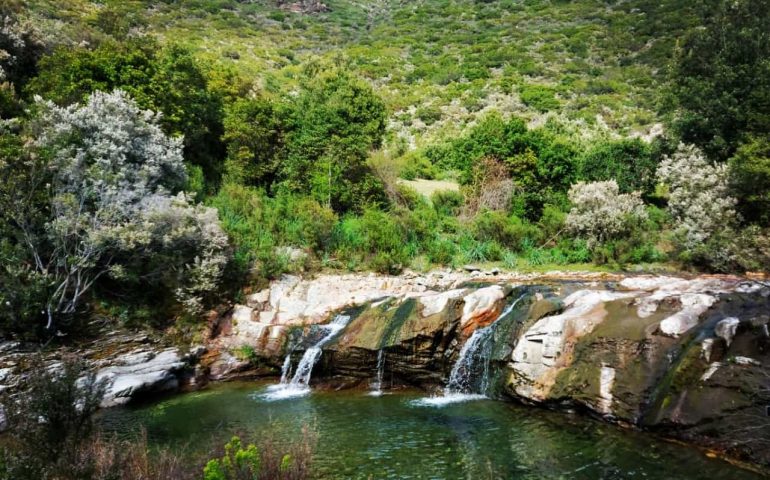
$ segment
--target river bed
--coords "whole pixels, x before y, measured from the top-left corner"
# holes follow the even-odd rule
[[[270,401],[265,398],[267,382],[215,384],[203,390],[171,397],[150,404],[105,410],[99,417],[104,429],[126,436],[138,434],[144,427],[151,446],[178,449],[189,454],[206,454],[213,442],[225,443],[234,433],[245,432],[260,437],[268,433],[279,442],[299,439],[306,424],[317,432],[314,468],[319,479],[607,479],[687,479],[736,480],[764,478],[719,459],[710,458],[697,449],[664,441],[651,435],[622,429],[584,417],[484,399],[453,403],[424,401],[425,394],[419,391],[386,392],[382,395],[372,396],[363,391],[316,391],[301,397]]]

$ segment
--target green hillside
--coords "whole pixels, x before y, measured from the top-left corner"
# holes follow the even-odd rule
[[[132,1],[30,0],[31,10],[37,21],[74,45],[100,37],[105,32],[146,32],[166,42],[180,42],[192,46],[200,57],[232,66],[252,80],[258,90],[276,93],[295,89],[298,72],[314,62],[337,64],[367,79],[386,103],[390,117],[389,131],[421,146],[443,135],[450,135],[489,111],[498,110],[542,122],[545,113],[557,113],[590,126],[606,127],[621,134],[646,133],[658,119],[657,90],[668,66],[676,37],[696,21],[689,2],[680,0],[610,2],[589,0],[567,1],[482,1],[460,0],[398,1],[394,0],[364,1],[330,0],[328,12],[306,14],[280,9],[275,1],[202,0],[178,2]]]

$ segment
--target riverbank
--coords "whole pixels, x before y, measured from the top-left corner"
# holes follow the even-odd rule
[[[347,274],[302,278],[289,275],[250,295],[223,315],[212,319],[201,344],[179,347],[161,336],[113,332],[88,346],[67,350],[88,360],[102,377],[113,381],[102,406],[120,405],[174,391],[195,389],[209,382],[283,375],[285,384],[306,390],[322,383],[333,389],[365,387],[378,380],[383,391],[402,386],[417,387],[437,395],[446,394],[453,374],[464,376],[454,393],[484,396],[555,409],[580,412],[600,419],[693,444],[720,455],[767,468],[770,460],[761,428],[770,425],[765,409],[770,403],[770,340],[768,336],[770,287],[753,279],[733,276],[675,276],[628,275],[600,272],[525,274],[470,268],[466,271],[439,271],[391,276]],[[4,344],[0,365],[5,388],[12,389],[23,385],[24,354],[19,345]],[[478,345],[462,368],[457,366],[471,342]],[[326,326],[337,314],[347,317],[335,330]],[[52,365],[64,349],[49,353]]]

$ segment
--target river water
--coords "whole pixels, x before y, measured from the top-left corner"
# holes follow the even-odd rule
[[[100,420],[106,429],[127,437],[145,428],[151,445],[169,447],[193,454],[206,454],[213,442],[223,443],[234,433],[247,432],[258,438],[268,433],[278,442],[295,440],[301,436],[304,424],[318,432],[314,468],[318,478],[346,479],[683,479],[740,480],[762,478],[717,459],[709,458],[697,449],[666,442],[649,435],[625,430],[577,415],[549,411],[492,400],[478,400],[434,406],[416,401],[425,395],[416,391],[405,391],[373,396],[364,391],[314,392],[303,397],[269,401],[263,396],[268,386],[264,383],[229,383],[215,385],[202,391],[180,395],[142,406],[110,409],[102,412]]]

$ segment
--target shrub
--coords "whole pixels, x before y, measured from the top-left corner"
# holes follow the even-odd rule
[[[590,246],[595,246],[608,240],[616,238],[629,230],[631,224],[646,220],[647,216],[638,192],[627,194],[620,194],[618,184],[613,179],[612,181],[588,183],[579,182],[570,188],[569,197],[573,205],[566,219],[566,223],[569,230],[587,240]]]
[[[638,139],[626,139],[618,141],[603,141],[596,144],[585,153],[580,160],[580,174],[581,180],[590,182],[615,180],[618,184],[621,193],[639,191],[646,195],[652,194],[656,183],[655,175],[657,164],[650,146]]]
[[[676,226],[675,230],[680,248],[684,250],[689,250],[705,244],[709,239],[730,229],[737,217],[734,209],[736,201],[729,195],[727,169],[725,165],[711,165],[696,147],[682,144],[672,156],[666,156],[658,168],[658,179],[669,188],[668,207]]]
[[[457,247],[454,241],[450,239],[442,237],[439,237],[427,244],[427,253],[428,259],[431,263],[443,265],[450,265],[454,257],[457,253]]]
[[[519,94],[524,104],[532,107],[542,112],[558,109],[560,106],[560,102],[556,99],[554,90],[548,87],[540,85],[528,85],[521,87]]]
[[[464,202],[464,196],[459,192],[451,190],[440,190],[435,192],[431,196],[431,203],[438,214],[444,216],[456,216],[459,212]]]
[[[345,260],[367,260],[376,271],[383,273],[398,273],[407,263],[409,259],[407,231],[396,217],[385,212],[373,209],[368,209],[360,216],[348,215],[338,224],[334,234],[334,250]]]
[[[729,160],[729,174],[731,187],[738,199],[738,208],[744,219],[750,222],[754,222],[762,226],[770,226],[770,140],[753,138],[738,148],[737,153]]]
[[[416,116],[427,125],[431,125],[442,118],[442,112],[439,107],[432,105],[427,106],[422,106],[416,110]]]
[[[485,211],[474,218],[472,229],[475,238],[480,241],[494,240],[501,245],[515,251],[520,251],[523,243],[525,239],[536,241],[539,233],[536,227],[529,224],[514,216],[507,216],[501,212],[497,212]]]
[[[215,210],[191,204],[185,194],[170,195],[185,184],[186,174],[182,158],[182,140],[166,136],[157,123],[157,115],[140,109],[123,91],[110,93],[97,92],[83,105],[60,108],[49,102],[37,102],[37,115],[30,127],[32,153],[13,162],[14,189],[0,196],[5,217],[12,219],[17,229],[15,235],[27,246],[37,272],[46,277],[51,286],[48,296],[40,299],[40,309],[46,312],[46,330],[52,332],[54,326],[64,328],[94,289],[112,281],[127,287],[120,295],[126,297],[154,292],[162,297],[176,296],[191,314],[199,313],[204,295],[213,294],[226,259],[227,238],[221,230]],[[141,278],[140,289],[131,289],[131,283]]]
[[[26,379],[24,392],[18,398],[4,397],[3,406],[12,446],[3,449],[5,470],[4,479],[52,479],[57,478],[72,479],[87,478],[96,459],[85,459],[86,463],[81,463],[80,447],[93,437],[94,427],[92,416],[104,396],[107,383],[97,380],[94,374],[86,371],[85,364],[72,357],[65,357],[60,364],[45,365],[41,357],[33,357],[31,361],[30,375]]]

